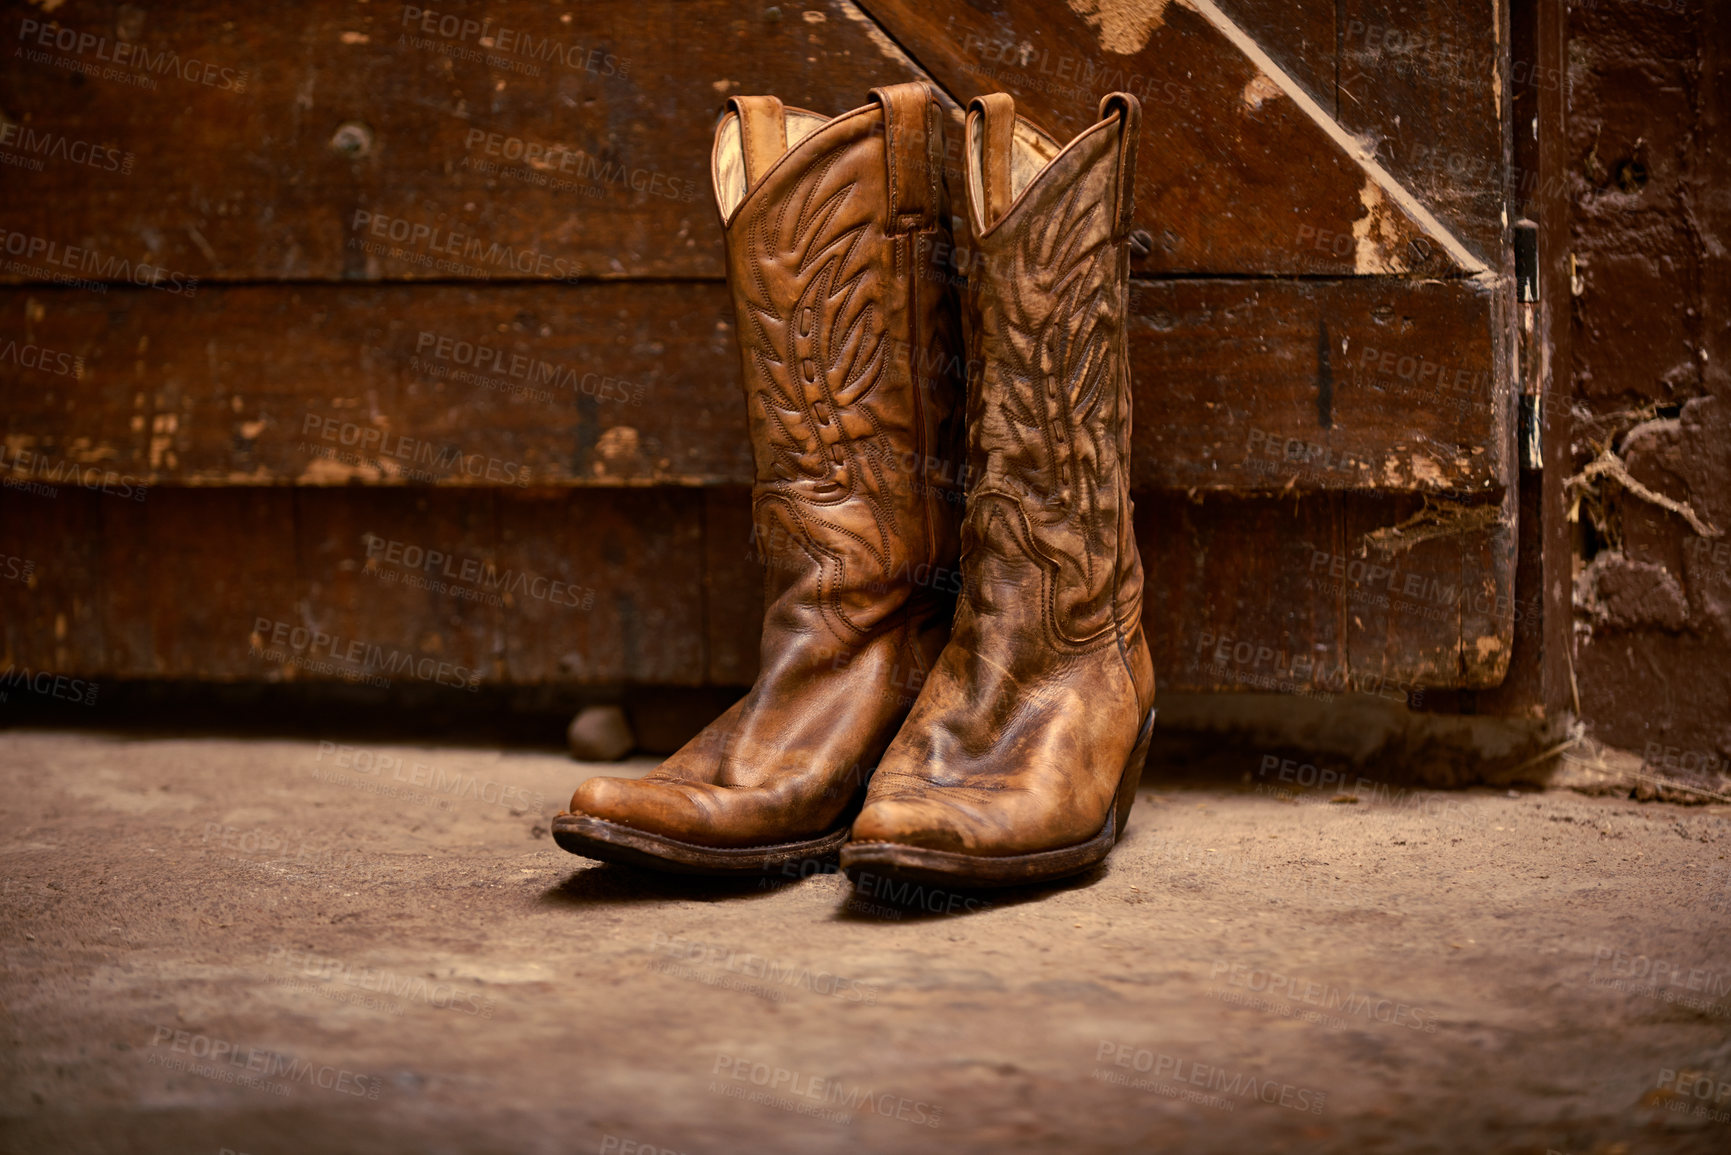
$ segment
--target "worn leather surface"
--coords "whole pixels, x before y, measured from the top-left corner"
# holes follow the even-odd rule
[[[763,846],[821,834],[844,821],[943,647],[959,582],[961,363],[956,294],[939,266],[950,219],[941,179],[941,121],[927,86],[911,83],[874,91],[872,103],[836,118],[787,148],[787,123],[801,113],[770,98],[735,98],[718,134],[715,172],[738,328],[755,473],[754,538],[767,573],[760,676],[746,697],[647,777],[588,779],[573,796],[571,810],[705,846]],[[741,161],[749,189],[731,212],[724,186],[737,188]]]
[[[1133,96],[1115,94],[1102,103],[1102,120],[1079,136],[1015,195],[1008,156],[1015,116],[1006,95],[974,101],[968,120],[969,204],[976,241],[964,311],[971,367],[967,407],[969,478],[963,538],[963,586],[951,638],[872,782],[852,837],[995,857],[1054,849],[1090,839],[1103,827],[1124,768],[1155,698],[1154,673],[1141,625],[1142,570],[1134,539],[1128,481],[1132,399],[1126,354],[1129,202],[1139,108]]]

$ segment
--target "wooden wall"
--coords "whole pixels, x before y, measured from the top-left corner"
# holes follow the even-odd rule
[[[759,576],[749,545],[749,458],[707,161],[714,117],[727,94],[760,91],[832,115],[861,103],[870,87],[923,76],[958,102],[999,88],[1060,137],[1090,124],[1101,94],[1122,87],[1143,99],[1132,334],[1138,532],[1149,574],[1146,614],[1164,686],[1192,689],[1495,687],[1536,635],[1537,591],[1517,584],[1513,332],[1505,206],[1510,134],[1506,10],[1491,0],[1012,4],[633,2],[135,6],[74,0],[49,14],[29,3],[0,4],[0,35],[16,49],[0,79],[0,477],[0,661],[96,676],[254,680],[353,677],[336,641],[436,659],[490,683],[741,685],[754,675]],[[308,651],[263,644],[279,622],[308,632]]]

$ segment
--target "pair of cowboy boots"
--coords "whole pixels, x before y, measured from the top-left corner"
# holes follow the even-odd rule
[[[588,779],[552,826],[560,847],[596,859],[693,874],[757,873],[836,853],[847,873],[969,886],[1028,883],[1078,873],[1103,859],[1123,832],[1150,741],[1156,685],[1141,625],[1142,578],[1128,496],[1131,398],[1125,331],[1133,167],[1140,111],[1134,95],[1108,95],[1096,123],[1065,147],[1016,113],[1010,96],[996,93],[970,103],[963,154],[970,245],[957,249],[942,164],[944,111],[924,83],[874,89],[871,103],[831,120],[763,96],[733,98],[717,131],[711,169],[726,242],[755,465],[754,536],[767,567],[760,675],[747,695],[647,777]],[[965,291],[947,257],[964,252]]]

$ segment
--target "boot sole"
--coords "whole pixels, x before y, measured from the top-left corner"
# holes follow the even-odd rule
[[[893,842],[850,842],[841,849],[841,865],[850,880],[859,885],[861,875],[870,874],[898,881],[980,888],[1023,885],[1049,881],[1080,873],[1104,860],[1125,830],[1148,753],[1156,710],[1150,710],[1136,744],[1122,771],[1114,802],[1099,833],[1085,841],[1057,849],[1012,855],[988,856],[946,851]]]
[[[606,862],[676,874],[722,876],[746,876],[770,872],[794,861],[833,858],[849,836],[848,823],[817,838],[793,842],[740,848],[711,847],[682,841],[586,815],[565,813],[554,818],[550,830],[557,845],[570,853]]]

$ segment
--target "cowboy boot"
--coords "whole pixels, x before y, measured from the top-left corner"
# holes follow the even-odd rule
[[[716,134],[712,169],[736,314],[754,464],[753,535],[766,566],[760,675],[747,695],[647,777],[588,779],[552,826],[557,844],[578,855],[684,873],[750,873],[835,853],[845,840],[867,780],[946,640],[956,586],[960,490],[937,463],[959,461],[961,375],[955,293],[936,260],[948,254],[948,207],[942,186],[941,110],[926,84],[874,89],[870,104],[830,120],[762,96],[733,98]]]
[[[1131,385],[1125,343],[1134,152],[1141,112],[1135,96],[1115,92],[1101,103],[1101,120],[1064,147],[1016,114],[1009,95],[988,95],[970,104],[963,157],[976,246],[964,312],[970,367],[967,407],[968,471],[960,600],[949,642],[872,780],[841,863],[858,884],[869,875],[971,886],[1033,882],[1079,872],[1103,859],[1124,830],[1152,732],[1155,683],[1141,623],[1142,571],[1133,532],[1129,480]]]

